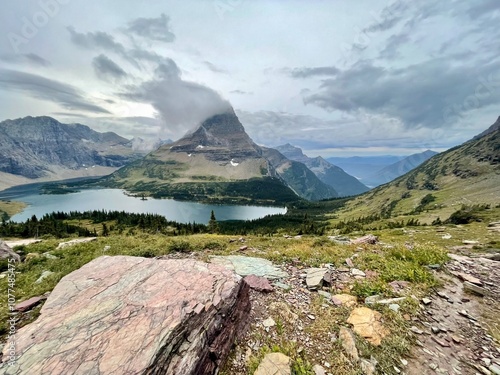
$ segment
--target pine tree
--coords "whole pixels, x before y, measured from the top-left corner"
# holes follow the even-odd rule
[[[211,216],[208,225],[208,229],[210,233],[217,233],[219,229],[217,221],[213,209],[211,212]]]

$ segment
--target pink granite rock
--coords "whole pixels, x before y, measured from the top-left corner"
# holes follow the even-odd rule
[[[49,374],[53,375],[82,374],[113,375],[136,374],[167,374],[184,375],[215,374],[227,357],[230,348],[250,309],[248,286],[239,276],[219,265],[202,263],[191,259],[175,260],[160,260],[123,256],[110,257],[106,256],[94,260],[76,271],[64,277],[55,288],[41,310],[41,315],[35,322],[20,329],[16,335],[16,349],[19,356],[14,366],[5,367],[5,374]],[[3,361],[9,361],[7,349],[4,349]]]
[[[267,278],[254,275],[249,275],[244,278],[244,281],[248,284],[250,288],[257,291],[267,293],[272,292],[275,290],[269,282]]]
[[[31,298],[16,305],[15,305],[14,309],[17,311],[23,312],[27,311],[31,309],[40,303],[43,299],[43,297],[33,297]]]

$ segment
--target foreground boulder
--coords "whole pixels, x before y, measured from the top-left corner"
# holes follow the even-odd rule
[[[11,258],[17,261],[18,262],[20,262],[20,258],[19,254],[15,253],[12,249],[8,244],[1,240],[0,241],[0,258],[4,259],[8,259]]]
[[[62,279],[53,291],[45,304],[37,321],[19,330],[16,336],[16,349],[19,356],[14,366],[4,366],[0,372],[6,374],[49,374],[53,375],[82,374],[114,375],[133,374],[161,374],[184,375],[215,374],[221,364],[226,358],[237,333],[250,309],[248,286],[239,276],[219,265],[202,263],[191,259],[175,260],[158,260],[123,256],[111,257],[106,256],[96,259]],[[3,355],[3,361],[10,361],[6,348]]]

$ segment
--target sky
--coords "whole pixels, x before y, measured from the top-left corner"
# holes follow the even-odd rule
[[[286,143],[302,147],[308,156],[407,155],[428,150],[442,151],[468,140],[494,123],[500,114],[500,1],[496,0],[310,0],[306,1],[292,0],[116,0],[94,1],[72,0],[3,0],[0,20],[0,120],[31,116],[51,116],[65,123],[83,123],[99,131],[113,131],[128,138],[139,137],[150,140],[179,138],[210,116],[233,107],[245,128],[256,143],[271,147]]]

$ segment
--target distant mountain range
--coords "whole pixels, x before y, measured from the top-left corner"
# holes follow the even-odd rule
[[[349,202],[340,214],[345,219],[371,215],[381,215],[387,217],[403,218],[408,219],[408,215],[417,215],[422,222],[429,223],[438,218],[445,220],[463,205],[486,204],[498,205],[500,201],[500,137],[499,120],[488,129],[468,142],[432,157],[411,171],[389,183],[378,187]]]
[[[348,173],[354,176],[365,185],[371,188],[387,183],[405,174],[438,153],[428,150],[421,153],[417,153],[406,157],[402,156],[383,155],[385,156],[349,157],[345,158],[339,157],[326,158],[331,163],[337,165],[343,169]]]
[[[63,124],[50,117],[30,117],[13,120],[7,120],[0,123],[0,189],[18,184],[57,179],[88,176],[106,175],[134,160],[138,159],[143,153],[135,152],[130,141],[112,132],[102,133],[97,132],[84,125],[78,124]]]
[[[346,173],[345,171],[329,162],[321,157],[311,158],[305,155],[301,149],[290,144],[279,146],[275,148],[289,159],[303,163],[324,183],[333,187],[340,196],[349,196],[361,194],[369,190],[370,189],[354,177]]]
[[[109,186],[124,188],[133,192],[147,193],[157,196],[206,201],[278,203],[295,200],[299,197],[311,200],[318,200],[339,196],[334,188],[320,181],[304,164],[288,159],[278,151],[256,145],[248,135],[232,109],[227,112],[216,115],[204,121],[197,129],[170,145],[165,145],[141,159],[130,164],[116,172],[103,182]]]
[[[438,153],[434,151],[428,150],[421,153],[414,154],[407,157],[397,162],[385,167],[381,169],[375,173],[363,179],[372,186],[378,186],[389,182],[401,176],[417,167]]]

